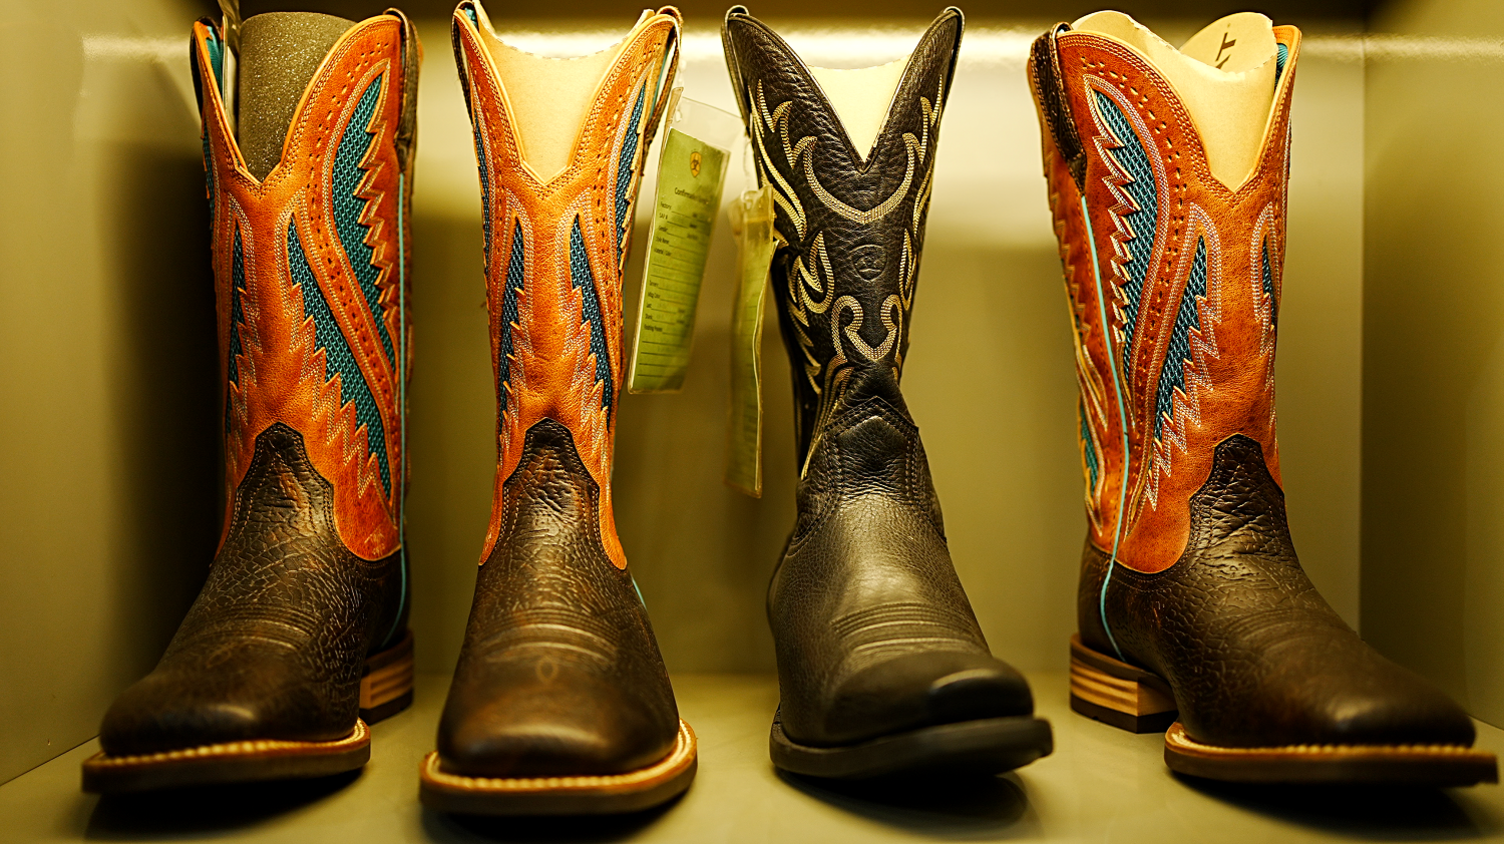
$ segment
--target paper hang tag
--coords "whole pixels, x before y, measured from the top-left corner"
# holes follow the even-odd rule
[[[774,251],[772,194],[769,185],[743,193],[731,206],[732,231],[738,243],[738,271],[731,326],[731,382],[728,436],[728,459],[725,476],[727,484],[753,497],[760,497],[762,489],[761,452],[762,448],[761,347],[765,292]]]
[[[698,300],[731,150],[741,132],[741,120],[726,112],[681,96],[682,89],[675,89],[670,94],[666,135],[659,160],[653,216],[641,290],[628,384],[630,393],[672,392],[680,390],[689,364]]]

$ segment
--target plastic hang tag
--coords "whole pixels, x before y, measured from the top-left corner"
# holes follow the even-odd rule
[[[725,476],[727,484],[753,497],[760,497],[762,489],[761,452],[762,448],[761,349],[765,294],[775,246],[773,231],[774,214],[771,187],[765,186],[744,192],[731,206],[732,231],[738,243],[738,272],[731,327],[731,381],[728,438],[728,459]]]
[[[637,324],[628,380],[630,393],[672,392],[680,390],[689,364],[698,300],[731,151],[743,131],[739,117],[683,96],[681,87],[670,92],[666,135],[659,160],[653,216],[639,302]]]

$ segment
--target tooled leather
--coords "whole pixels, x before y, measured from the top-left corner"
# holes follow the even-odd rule
[[[481,561],[501,539],[502,487],[522,458],[523,437],[540,419],[553,419],[568,427],[587,469],[603,491],[599,517],[607,555],[619,569],[627,565],[615,528],[610,490],[615,402],[605,401],[606,389],[619,396],[625,369],[622,350],[621,266],[632,228],[629,204],[624,232],[618,232],[616,199],[619,178],[629,179],[628,200],[633,206],[665,92],[672,86],[677,60],[678,12],[669,6],[637,27],[604,78],[579,134],[576,150],[564,172],[543,183],[526,164],[503,88],[469,13],[484,21],[480,5],[465,1],[453,14],[453,39],[482,165],[487,234],[486,272],[493,361],[498,400],[499,457],[494,482],[492,515]],[[571,279],[571,241],[577,224],[582,236],[599,305],[610,374],[609,385],[600,381],[583,294]],[[513,251],[520,255],[521,287],[514,286],[517,318],[509,322],[505,315]],[[639,97],[646,104],[634,131],[630,118]],[[623,146],[637,144],[621,174]]]
[[[1193,125],[1167,83],[1132,51],[1094,34],[1064,31],[1062,24],[1035,42],[1030,76],[1041,118],[1045,172],[1072,314],[1084,431],[1081,441],[1088,521],[1078,598],[1079,632],[1086,646],[1151,670],[1170,682],[1186,731],[1198,741],[1221,746],[1380,743],[1472,743],[1473,726],[1462,710],[1420,678],[1385,659],[1359,639],[1320,597],[1300,567],[1287,529],[1275,439],[1273,371],[1288,170],[1289,107],[1300,34],[1292,27],[1275,27],[1276,39],[1288,49],[1260,162],[1249,182],[1233,192],[1211,177]],[[1155,372],[1163,372],[1167,348],[1189,280],[1193,248],[1206,260],[1206,294],[1196,299],[1198,324],[1187,333],[1192,354],[1161,437],[1155,438]],[[1112,134],[1102,103],[1119,110],[1144,149],[1159,189],[1156,219],[1138,220],[1121,152],[1128,140]],[[1155,262],[1147,269],[1132,344],[1125,342],[1126,266],[1137,250],[1151,250]],[[1084,180],[1059,145],[1061,120],[1073,123],[1085,150]],[[1126,423],[1116,403],[1115,370],[1121,381]],[[1266,253],[1271,277],[1261,277]]]
[[[104,751],[112,755],[142,754],[215,743],[259,739],[327,741],[345,737],[355,726],[359,705],[359,685],[366,656],[387,632],[405,625],[401,553],[371,563],[346,550],[334,531],[335,508],[333,486],[315,470],[299,432],[276,422],[257,438],[255,453],[241,485],[227,536],[211,567],[207,581],[155,670],[124,692],[107,711],[99,735]]]
[[[922,38],[899,84],[886,124],[867,160],[851,147],[839,120],[799,58],[777,35],[738,7],[729,12],[723,33],[729,67],[753,144],[761,183],[774,185],[778,244],[771,275],[794,375],[801,465],[795,528],[770,585],[768,603],[780,681],[780,724],[790,740],[811,746],[834,746],[940,723],[1032,712],[1032,700],[1021,676],[992,657],[949,557],[939,505],[919,435],[899,390],[940,118],[961,33],[959,12],[942,13]]]
[[[406,478],[402,441],[401,376],[394,355],[410,347],[399,331],[411,324],[400,311],[407,231],[398,229],[398,204],[408,200],[397,179],[410,157],[417,44],[406,19],[391,14],[356,24],[337,44],[313,80],[292,123],[281,163],[261,182],[245,170],[221,101],[209,45],[223,43],[215,24],[201,20],[193,29],[192,56],[203,121],[224,397],[228,494],[224,533],[204,586],[155,671],[123,692],[104,717],[100,739],[108,754],[136,754],[248,739],[333,740],[351,733],[359,711],[359,683],[366,657],[402,633],[407,616],[405,554],[400,545],[400,521]],[[359,162],[362,209],[385,329],[396,340],[393,359],[377,341],[377,315],[365,300],[331,219],[335,150],[363,94],[378,85]],[[289,257],[290,230],[306,251],[307,277],[330,307],[342,342],[349,347],[383,424],[392,490],[386,492],[348,384],[328,370],[329,347],[321,344]]]
[[[871,150],[854,150],[836,113],[801,60],[777,34],[751,16],[734,8],[725,21],[726,54],[761,182],[774,190],[776,248],[770,273],[794,375],[799,456],[807,455],[816,429],[851,379],[869,371],[889,371],[896,382],[908,347],[909,330],[940,126],[962,31],[961,13],[953,9],[943,12],[920,39],[898,85],[888,117]]]
[[[971,718],[1029,714],[1033,703],[1023,679],[991,655],[948,553],[939,509],[919,434],[896,392],[881,391],[892,383],[884,378],[875,394],[859,383],[842,399],[843,408],[820,433],[797,492],[798,522],[769,588],[768,613],[774,635],[781,692],[780,719],[786,735],[808,745],[839,745],[924,726]],[[936,682],[968,670],[985,676],[986,692],[959,704],[935,699]]]
[[[310,83],[289,130],[281,162],[260,182],[246,170],[221,100],[209,44],[220,36],[212,22],[195,24],[192,50],[204,125],[223,382],[226,390],[227,530],[236,492],[248,469],[258,435],[277,422],[301,433],[314,469],[334,486],[334,529],[350,551],[367,560],[384,559],[399,550],[400,516],[407,475],[400,404],[407,365],[397,366],[396,355],[411,349],[401,331],[412,323],[402,309],[410,298],[398,287],[410,268],[409,230],[398,230],[398,206],[410,197],[417,47],[410,25],[398,14],[387,14],[358,23],[340,39]],[[359,151],[357,198],[362,203],[363,245],[370,248],[380,314],[367,303],[335,224],[334,173],[339,145],[364,95],[374,84],[380,87]],[[308,271],[334,318],[379,416],[389,491],[370,437],[374,426],[357,420],[356,385],[327,371],[330,356],[340,352],[320,344],[313,313],[305,311],[305,292],[294,278],[293,236],[304,252]],[[237,236],[242,248],[241,319],[232,327],[233,257]],[[236,379],[229,378],[232,329],[237,333]],[[381,339],[383,331],[395,347],[390,358]]]
[[[1234,747],[1298,744],[1472,744],[1475,729],[1464,711],[1423,679],[1379,655],[1353,632],[1319,595],[1299,564],[1289,536],[1283,494],[1267,468],[1258,442],[1236,434],[1217,446],[1211,474],[1190,502],[1190,539],[1184,555],[1170,568],[1152,575],[1117,567],[1105,594],[1105,610],[1122,657],[1159,675],[1170,684],[1188,733],[1199,742]],[[1083,643],[1107,655],[1116,653],[1101,627],[1099,603],[1108,555],[1086,543],[1078,607]]]
[[[1041,38],[1032,54],[1030,77],[1040,114],[1047,183],[1072,310],[1085,436],[1081,443],[1091,537],[1098,548],[1116,549],[1119,565],[1145,572],[1168,568],[1183,552],[1189,531],[1187,504],[1208,474],[1214,445],[1235,433],[1258,440],[1277,483],[1279,478],[1274,405],[1275,316],[1280,294],[1288,164],[1289,110],[1300,40],[1294,27],[1275,27],[1275,37],[1288,50],[1258,164],[1251,178],[1234,192],[1211,176],[1195,126],[1170,85],[1135,52],[1104,37],[1057,28]],[[1085,152],[1084,175],[1056,144],[1063,124],[1072,123]],[[1140,178],[1153,187],[1157,200],[1152,216],[1129,191]],[[1143,148],[1144,159],[1137,175],[1124,163],[1133,142]],[[1146,262],[1136,309],[1130,263]],[[1186,294],[1201,255],[1204,294]],[[1119,113],[1134,138],[1118,137],[1109,110]],[[1195,300],[1195,315],[1180,313],[1187,298]],[[1161,395],[1169,398],[1170,414],[1161,419]],[[1162,385],[1167,374],[1178,383],[1167,393]],[[1181,316],[1192,319],[1193,327],[1176,326]],[[1093,231],[1082,217],[1083,195]],[[1119,382],[1126,421],[1118,412]],[[1039,66],[1047,58],[1058,62],[1054,69]],[[1270,279],[1262,278],[1267,253]],[[1177,340],[1186,350],[1171,352]]]
[[[567,427],[553,420],[541,420],[528,431],[519,465],[504,486],[503,535],[480,570],[461,655],[440,726],[438,747],[446,769],[474,776],[534,776],[614,774],[646,767],[671,752],[679,727],[672,689],[645,611],[628,572],[612,566],[602,547],[598,516],[602,493],[579,456]]]

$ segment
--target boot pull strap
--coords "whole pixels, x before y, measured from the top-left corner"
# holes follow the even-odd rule
[[[1085,150],[1071,116],[1070,107],[1059,64],[1058,35],[1070,29],[1068,24],[1060,23],[1038,38],[1032,46],[1030,64],[1034,86],[1040,98],[1042,111],[1053,142],[1067,165],[1068,170],[1079,191],[1084,190],[1086,158]]]
[[[672,91],[672,83],[676,76],[679,59],[680,36],[682,25],[682,15],[676,7],[664,6],[657,13],[672,17],[673,25],[664,46],[666,56],[665,65],[661,70],[656,99],[649,121],[644,130],[644,150],[651,145]],[[642,160],[645,167],[646,155]]]
[[[399,123],[395,140],[399,169],[405,172],[416,140],[418,79],[422,58],[422,49],[417,37],[415,27],[403,12],[395,8],[389,8],[384,13],[400,20],[403,34],[403,43],[401,60],[402,70],[402,102]],[[462,80],[465,75],[462,67],[460,73]],[[221,0],[222,3],[236,1],[232,0]]]

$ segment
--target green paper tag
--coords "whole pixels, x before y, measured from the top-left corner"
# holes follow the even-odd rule
[[[761,456],[762,440],[761,363],[760,357],[765,295],[771,261],[774,253],[772,192],[769,186],[744,192],[731,207],[732,230],[738,242],[738,276],[731,326],[731,383],[727,463],[725,478],[727,484],[753,497],[760,497],[762,486]]]
[[[698,299],[716,217],[719,211],[728,151],[671,126],[668,130],[659,163],[655,206],[639,306],[638,321],[629,378],[630,393],[678,391],[682,386],[689,362]]]

